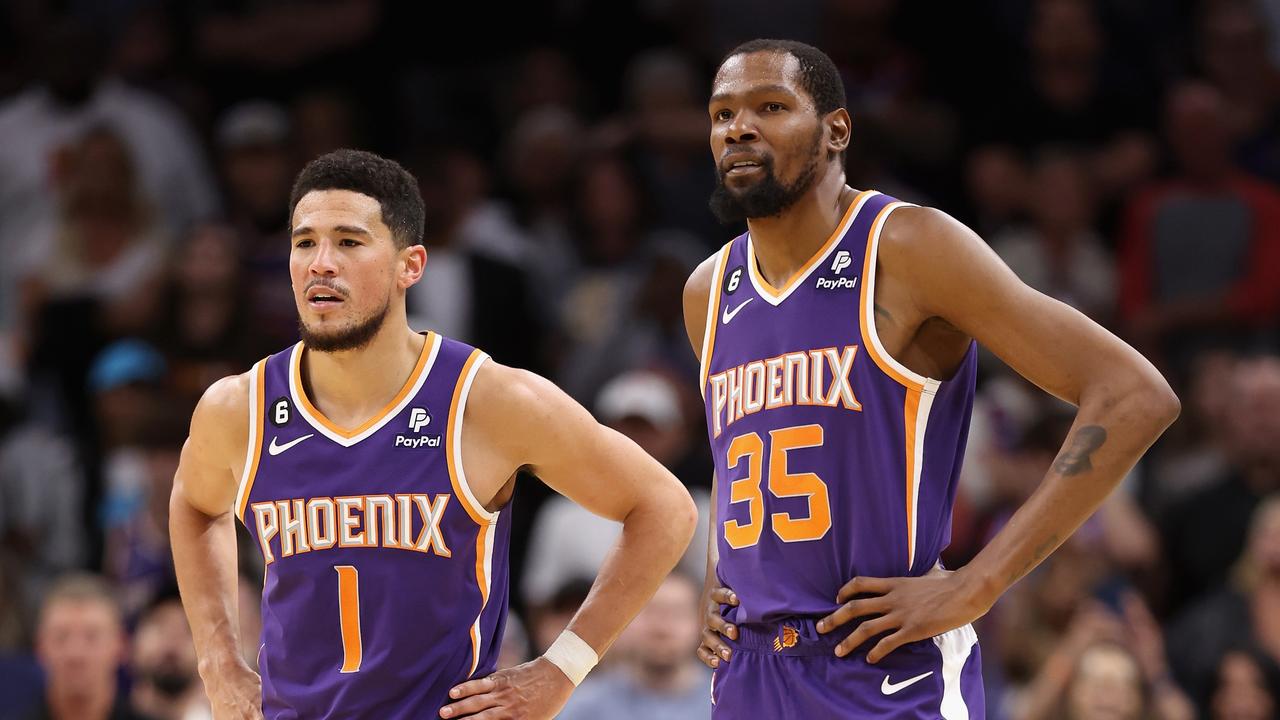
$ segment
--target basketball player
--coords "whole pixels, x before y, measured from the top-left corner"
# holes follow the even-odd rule
[[[710,97],[711,145],[720,181],[710,204],[723,220],[746,220],[748,230],[701,265],[688,281],[684,299],[688,332],[698,354],[716,477],[707,583],[708,609],[700,657],[715,670],[712,698],[716,718],[983,718],[977,639],[969,623],[984,614],[1006,588],[1037,565],[1082,523],[1176,415],[1180,404],[1158,372],[1136,352],[1083,315],[1023,285],[970,230],[942,213],[846,186],[842,160],[852,129],[839,75],[827,55],[800,43],[758,39],[733,50],[719,67]],[[940,568],[973,401],[977,339],[1030,381],[1080,408],[1064,448],[1039,489],[972,563],[951,573]]]
[[[420,279],[427,256],[422,244],[423,208],[416,181],[398,165],[370,153],[343,150],[320,157],[303,168],[292,191],[290,272],[303,341],[208,389],[195,412],[171,498],[171,533],[177,573],[215,718],[364,718],[553,717],[576,685],[653,593],[688,544],[697,516],[691,499],[676,479],[625,437],[603,427],[552,384],[529,373],[498,365],[480,351],[434,333],[416,334],[406,324],[405,291]],[[499,649],[507,601],[507,559],[513,477],[527,468],[555,489],[601,515],[624,522],[624,530],[590,597],[545,657],[492,675]],[[258,677],[241,658],[237,643],[235,517],[243,522],[266,560]]]

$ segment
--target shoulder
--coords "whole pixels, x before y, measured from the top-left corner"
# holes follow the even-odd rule
[[[690,275],[685,284],[683,295],[683,302],[687,334],[696,354],[700,354],[707,315],[707,307],[715,280],[714,276],[716,263],[723,250],[723,248],[701,262]]]
[[[203,394],[193,414],[190,433],[191,440],[218,450],[230,450],[236,447],[243,448],[248,430],[248,422],[251,386],[254,380],[252,370],[247,372],[222,378],[211,385]]]

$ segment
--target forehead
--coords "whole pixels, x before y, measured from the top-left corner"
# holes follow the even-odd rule
[[[788,53],[771,51],[762,51],[732,56],[721,66],[712,84],[712,98],[740,96],[770,88],[801,96],[805,94],[799,82],[800,68],[798,59]]]
[[[294,210],[291,227],[298,228],[306,227],[317,230],[338,225],[348,225],[357,224],[373,232],[380,228],[387,229],[382,221],[381,206],[378,200],[370,196],[348,190],[316,190],[306,193],[299,201]]]

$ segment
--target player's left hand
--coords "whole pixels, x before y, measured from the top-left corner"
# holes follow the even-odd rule
[[[962,574],[936,568],[925,576],[900,578],[855,578],[844,585],[837,594],[838,609],[818,622],[817,628],[820,633],[829,633],[857,618],[867,618],[834,650],[837,656],[843,657],[876,636],[887,633],[867,654],[867,661],[874,664],[895,649],[907,643],[930,638],[970,623],[985,614],[991,605],[982,599]]]
[[[471,718],[475,720],[552,720],[565,704],[575,687],[563,671],[542,656],[532,661],[510,668],[497,671],[484,678],[465,682],[450,689],[449,697],[454,701],[440,709],[440,718]]]

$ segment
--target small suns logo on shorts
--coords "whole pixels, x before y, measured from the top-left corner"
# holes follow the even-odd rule
[[[774,639],[774,648],[775,652],[780,652],[784,649],[794,647],[798,642],[798,631],[794,628],[790,626],[783,626],[781,633]]]

